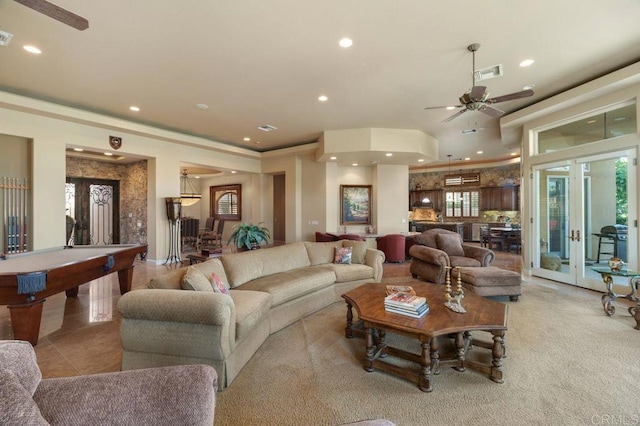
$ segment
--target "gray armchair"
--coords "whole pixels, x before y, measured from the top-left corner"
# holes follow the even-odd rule
[[[0,341],[0,424],[5,425],[105,425],[209,425],[213,424],[217,383],[216,371],[211,367],[203,365],[186,365],[42,380],[33,348],[27,341]]]
[[[441,284],[445,283],[446,273],[446,267],[488,267],[495,258],[494,252],[489,249],[468,244],[464,244],[462,238],[458,233],[443,229],[436,228],[424,232],[414,238],[415,244],[408,250],[412,258],[410,272],[414,278],[420,277],[430,282]]]

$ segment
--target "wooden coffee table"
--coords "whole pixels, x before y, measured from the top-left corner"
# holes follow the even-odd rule
[[[417,383],[420,389],[425,392],[432,391],[433,374],[439,374],[440,367],[451,366],[459,372],[469,368],[488,374],[491,380],[498,383],[503,383],[502,363],[505,352],[505,332],[507,328],[507,306],[502,303],[489,300],[471,293],[466,293],[462,303],[467,312],[464,314],[456,313],[445,307],[445,286],[417,281],[409,281],[400,284],[412,286],[418,295],[426,297],[430,310],[428,314],[419,319],[388,312],[384,310],[384,299],[386,295],[386,283],[372,283],[363,285],[343,295],[347,303],[347,325],[345,332],[347,339],[357,334],[364,334],[366,341],[366,357],[364,361],[364,369],[369,372],[379,369],[399,376]],[[418,339],[421,344],[421,354],[416,354],[385,344],[385,331]],[[467,350],[475,346],[492,349],[492,360],[490,364],[484,364],[466,359]],[[452,336],[455,344],[455,353],[452,358],[444,359],[440,358],[438,336]],[[384,361],[389,356],[398,357],[419,364],[420,372]],[[489,331],[493,336],[493,343],[471,339],[471,331]],[[364,331],[360,330],[354,322],[352,308],[356,309]]]

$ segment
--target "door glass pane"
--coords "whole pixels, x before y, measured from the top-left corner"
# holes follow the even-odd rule
[[[570,195],[569,186],[570,182],[569,175],[570,170],[568,165],[553,167],[538,171],[537,190],[539,199],[538,208],[539,223],[538,236],[539,240],[540,268],[561,273],[570,273],[569,266],[570,248],[569,243]]]
[[[113,187],[109,185],[98,185],[92,184],[90,187],[90,235],[92,245],[104,245],[113,244]]]

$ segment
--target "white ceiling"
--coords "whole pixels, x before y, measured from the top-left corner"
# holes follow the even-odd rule
[[[73,29],[11,0],[0,0],[0,30],[15,34],[9,46],[0,47],[0,90],[32,96],[261,151],[315,141],[323,131],[372,127],[422,130],[440,141],[439,160],[470,157],[473,162],[507,157],[514,150],[501,146],[498,119],[471,111],[449,123],[440,122],[454,112],[442,109],[425,111],[423,107],[458,104],[458,97],[471,86],[472,57],[466,46],[477,41],[482,46],[476,55],[476,68],[502,64],[505,76],[484,82],[494,96],[520,91],[525,84],[536,84],[534,97],[495,105],[509,113],[640,59],[640,0],[495,0],[480,2],[389,0],[197,0],[111,1],[57,0],[57,4],[90,20],[86,31]],[[37,45],[44,53],[33,56],[22,49],[25,44]],[[339,39],[346,36],[355,41],[349,50],[338,46]],[[266,123],[279,129],[265,134],[256,128]],[[524,69],[517,65],[529,57],[536,62]],[[477,128],[484,129],[464,136],[460,131]],[[316,99],[323,94],[330,98],[323,104]],[[132,104],[142,109],[136,113],[128,110]],[[209,109],[196,109],[198,103],[207,104]]]

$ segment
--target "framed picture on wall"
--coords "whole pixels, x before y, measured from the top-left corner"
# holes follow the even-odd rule
[[[340,185],[341,203],[341,225],[367,225],[371,224],[371,199],[372,185]]]

